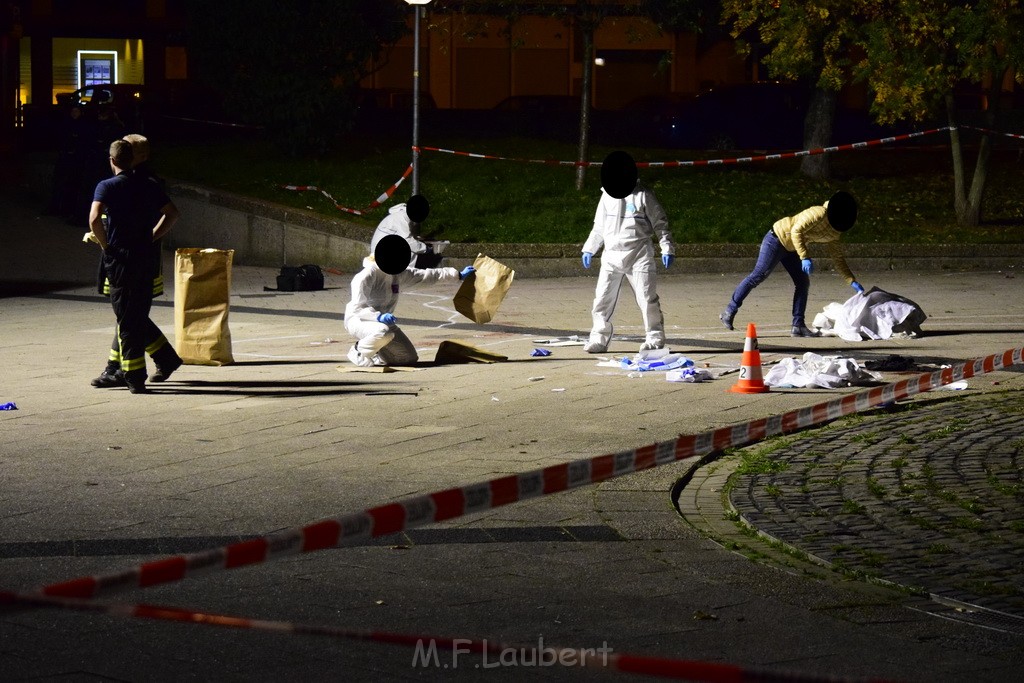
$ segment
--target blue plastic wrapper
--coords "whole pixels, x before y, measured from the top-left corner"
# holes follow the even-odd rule
[[[0,410],[17,410],[16,404],[12,402],[10,402],[0,405]]]
[[[533,357],[544,357],[552,355],[550,350],[539,348],[534,348],[530,354]]]

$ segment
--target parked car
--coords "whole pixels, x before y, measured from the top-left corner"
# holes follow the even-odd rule
[[[63,93],[56,96],[57,106],[62,114],[73,107],[79,107],[84,117],[95,118],[102,107],[110,107],[130,131],[142,131],[145,125],[145,119],[151,104],[146,88],[141,84],[109,84],[91,85],[69,93]]]

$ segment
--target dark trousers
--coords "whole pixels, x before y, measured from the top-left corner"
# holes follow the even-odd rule
[[[117,323],[117,333],[120,349],[120,366],[128,383],[132,385],[142,385],[147,377],[145,356],[147,343],[147,331],[155,326],[149,318],[152,302],[152,275],[148,258],[133,257],[110,247],[103,255],[103,267],[110,285],[110,299]]]
[[[145,335],[146,347],[146,352],[153,360],[157,368],[172,368],[180,358],[173,346],[155,323],[147,318]],[[121,368],[121,342],[119,333],[116,328],[105,372],[112,374]]]
[[[736,288],[726,310],[734,316],[749,293],[766,279],[780,262],[789,274],[795,286],[792,311],[792,326],[801,326],[805,325],[805,312],[808,299],[810,279],[802,270],[801,261],[796,253],[786,250],[773,231],[770,229],[762,241],[758,258],[754,269]]]

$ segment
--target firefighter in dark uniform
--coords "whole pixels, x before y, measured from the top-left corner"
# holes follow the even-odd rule
[[[95,240],[103,250],[102,263],[110,288],[110,298],[117,322],[120,372],[124,383],[132,393],[145,393],[147,376],[145,356],[148,334],[155,326],[149,318],[153,291],[152,244],[170,229],[179,217],[179,211],[159,186],[131,172],[133,155],[130,143],[122,139],[110,144],[110,166],[115,175],[99,183],[96,187],[89,215],[90,228]],[[159,219],[153,221],[158,211]]]
[[[182,364],[182,360],[160,329],[150,321],[147,326],[146,341],[146,353],[153,359],[156,369],[150,380],[156,382],[166,381]],[[158,177],[149,164],[149,143],[147,138],[139,134],[128,134],[123,139],[131,144],[133,157],[132,174],[141,177],[163,189],[163,181]],[[92,385],[99,388],[105,388],[125,385],[124,376],[121,372],[120,341],[116,329],[106,368],[98,377],[92,381]],[[152,297],[158,297],[164,293],[161,240],[156,238],[152,244],[151,266],[153,275],[152,282]],[[98,277],[99,293],[110,296],[110,285],[101,258]],[[154,208],[151,221],[154,226],[160,217],[160,208]]]

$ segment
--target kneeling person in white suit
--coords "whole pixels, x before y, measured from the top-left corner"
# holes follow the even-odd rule
[[[345,309],[345,329],[357,341],[348,353],[348,360],[362,368],[377,365],[411,365],[419,359],[412,343],[397,325],[394,313],[402,288],[424,283],[459,281],[475,271],[471,265],[461,271],[451,268],[416,269],[410,266],[411,250],[407,241],[398,235],[387,235],[378,242],[372,255],[364,259],[362,270],[354,276],[351,284],[352,296]]]

